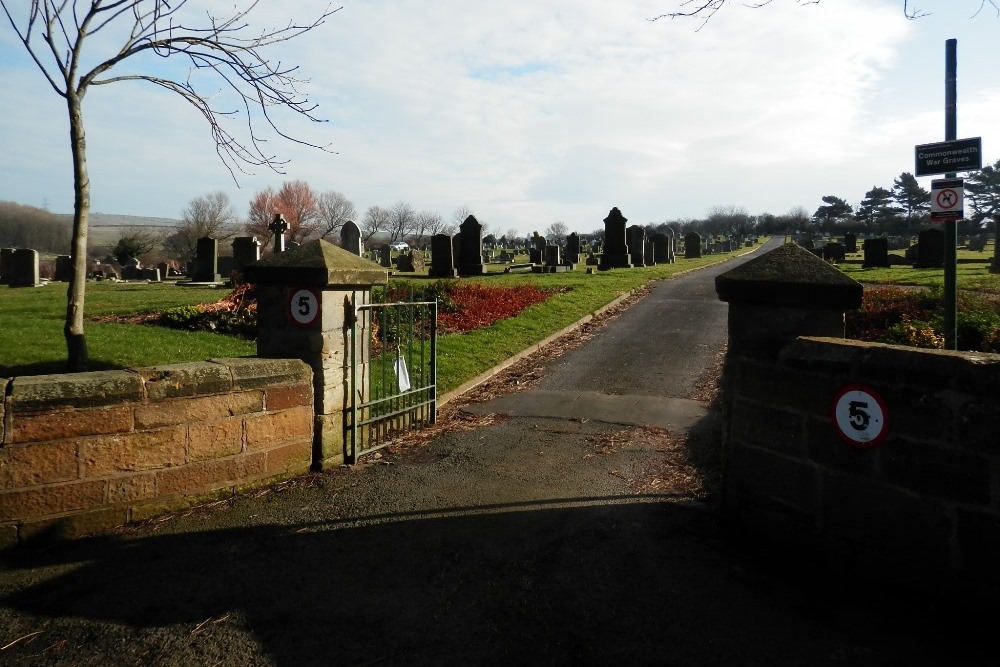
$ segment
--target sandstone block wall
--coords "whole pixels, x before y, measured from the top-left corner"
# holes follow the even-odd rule
[[[306,472],[311,464],[314,419],[312,370],[299,360],[244,358],[126,370],[0,379],[3,400],[0,404],[0,548],[40,536],[71,537],[170,512],[204,500],[229,496],[237,491]]]
[[[809,548],[831,563],[865,576],[944,594],[958,593],[990,596],[1000,592],[1000,571],[995,560],[1000,551],[1000,355],[935,351],[827,338],[800,338],[782,349],[776,359],[735,355],[728,357],[725,371],[724,504],[727,517],[754,534]],[[873,389],[886,401],[888,436],[879,444],[866,450],[850,446],[834,430],[832,411],[834,398],[843,387],[861,384]]]

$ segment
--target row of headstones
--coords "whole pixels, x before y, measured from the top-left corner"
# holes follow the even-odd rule
[[[942,267],[944,263],[944,232],[938,229],[925,229],[920,232],[917,243],[906,249],[905,261],[912,264],[915,268],[929,268]],[[885,268],[891,265],[889,253],[890,249],[889,238],[873,238],[863,240],[863,259],[862,266],[866,268],[871,267]]]

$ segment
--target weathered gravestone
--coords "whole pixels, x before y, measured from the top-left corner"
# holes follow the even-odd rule
[[[425,266],[423,255],[418,251],[412,250],[408,252],[400,254],[396,259],[396,267],[399,272],[414,272],[423,273]]]
[[[544,257],[546,242],[545,238],[537,232],[534,232],[529,245],[529,262],[533,264],[542,264],[544,261]]]
[[[848,232],[844,234],[843,244],[845,247],[847,253],[854,253],[858,252],[857,236],[854,232]]]
[[[137,280],[141,279],[141,263],[137,258],[129,257],[125,259],[122,265],[121,276],[123,280]]]
[[[457,277],[457,271],[454,265],[452,239],[449,235],[443,234],[435,234],[431,239],[432,263],[429,272],[429,277],[442,278],[453,278]]]
[[[655,266],[657,262],[655,260],[655,255],[653,246],[653,242],[651,238],[647,238],[645,241],[644,250],[644,262],[646,266]]]
[[[986,234],[978,234],[970,239],[967,244],[968,250],[978,252],[984,252],[987,241]]]
[[[246,266],[260,260],[261,252],[261,244],[256,237],[236,237],[232,242],[233,255],[232,256],[232,270],[237,272],[242,273]]]
[[[644,227],[637,225],[632,225],[627,228],[627,244],[633,267],[641,267],[645,266],[645,231]]]
[[[460,235],[461,239],[459,255],[457,259],[459,276],[476,276],[486,274],[486,269],[482,256],[482,226],[473,215],[469,215],[460,227]]]
[[[197,240],[196,247],[195,269],[194,274],[190,279],[194,282],[221,282],[221,276],[218,270],[218,240],[210,237],[204,237]]]
[[[569,267],[562,263],[561,250],[560,246],[553,244],[547,244],[545,248],[544,257],[544,264],[541,266],[532,266],[532,272],[537,273],[550,273],[563,272],[567,271]]]
[[[604,248],[598,269],[605,270],[616,268],[632,268],[632,264],[626,237],[626,226],[627,220],[617,207],[613,207],[604,221],[605,228]]]
[[[668,256],[667,263],[676,263],[677,239],[673,229],[667,228],[664,233],[667,237],[668,241]]]
[[[579,235],[575,232],[568,234],[566,241],[566,248],[564,260],[566,264],[574,266],[580,262],[580,240]]]
[[[685,252],[685,259],[701,258],[701,236],[696,232],[689,232],[684,236]]]
[[[659,264],[662,263],[669,263],[669,259],[670,255],[669,250],[669,239],[665,233],[655,233],[652,235],[653,253],[654,261]]]
[[[461,232],[452,235],[452,252],[453,264],[457,272],[459,259],[461,255]]]
[[[882,268],[889,267],[888,249],[888,240],[885,238],[872,238],[864,240],[863,247],[863,268],[876,267]]]
[[[41,284],[39,272],[39,262],[37,250],[18,248],[13,252],[9,269],[10,273],[8,284],[12,287],[33,287]]]
[[[829,262],[840,263],[844,261],[846,256],[846,250],[845,246],[839,243],[834,242],[832,243],[827,243],[823,249],[823,259]]]
[[[55,259],[55,273],[54,280],[61,282],[71,282],[73,271],[72,258],[68,255],[58,255]]]
[[[916,259],[913,265],[916,268],[935,268],[944,266],[944,233],[941,229],[930,228],[921,231],[918,237],[918,241]]]
[[[13,260],[14,248],[0,248],[0,284],[9,284],[11,275],[13,268]]]
[[[390,268],[392,265],[391,248],[387,245],[383,245],[379,250],[379,262],[382,267],[386,268]]]
[[[341,240],[341,245],[344,249],[353,254],[358,256],[362,256],[363,250],[361,240],[361,233],[360,229],[356,223],[352,221],[347,221],[342,227],[340,232]]]

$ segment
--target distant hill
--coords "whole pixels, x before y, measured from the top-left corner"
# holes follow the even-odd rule
[[[182,222],[178,219],[153,217],[95,213],[91,212],[90,216],[89,227],[140,227],[144,226],[167,227],[172,227]],[[64,218],[72,222],[73,214],[56,214],[60,219]]]

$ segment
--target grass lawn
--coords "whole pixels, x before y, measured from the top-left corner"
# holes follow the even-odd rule
[[[451,389],[651,280],[667,279],[681,272],[725,261],[747,250],[742,248],[737,252],[692,259],[679,258],[675,264],[587,273],[581,264],[576,271],[556,274],[492,273],[482,277],[461,279],[479,281],[489,285],[533,285],[560,290],[556,295],[516,316],[480,330],[443,336],[439,340],[438,386],[441,393]],[[52,283],[44,287],[14,289],[0,285],[0,377],[64,372],[66,349],[62,333],[65,305],[65,284]],[[85,329],[92,370],[160,365],[222,357],[253,356],[256,352],[255,342],[208,332],[189,332],[154,326],[86,322]],[[123,315],[160,311],[176,306],[215,302],[229,291],[177,287],[173,284],[119,284],[94,281],[87,286],[86,312],[89,317],[108,314]],[[393,278],[393,283],[428,285],[431,281],[426,278]],[[502,271],[503,266],[490,266],[490,271]]]
[[[45,286],[33,288],[12,288],[0,285],[0,377],[64,372],[67,352],[63,331],[66,303],[66,284],[51,283]],[[148,366],[223,357],[251,356],[257,352],[255,342],[206,332],[192,332],[140,325],[85,322],[85,331],[92,370]],[[87,285],[85,311],[87,316],[131,314],[160,311],[171,307],[214,302],[229,292],[224,289],[183,288],[170,283],[132,284],[126,283],[92,282]]]

